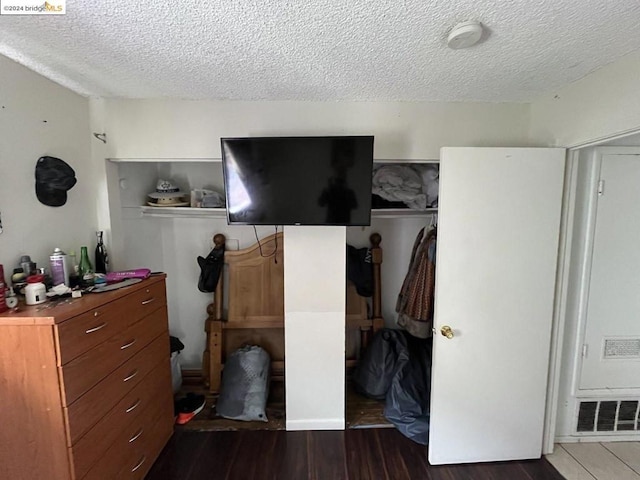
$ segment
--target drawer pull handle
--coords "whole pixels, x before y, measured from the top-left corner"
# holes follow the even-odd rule
[[[94,311],[94,317],[98,317],[100,314],[98,311]]]
[[[123,379],[123,382],[126,382],[130,380],[135,377],[138,373],[138,371],[137,369],[134,371],[129,375]]]
[[[136,343],[136,339],[133,339],[132,341],[126,344],[121,346],[120,349],[123,350],[124,350],[130,347]]]
[[[104,322],[99,325],[95,327],[88,329],[85,332],[85,334],[89,334],[97,331],[102,329],[102,328],[106,327],[108,323],[106,322]]]
[[[146,305],[156,300],[155,299],[153,296],[152,298],[141,302],[142,305]]]
[[[131,443],[133,442],[142,435],[143,431],[143,428],[141,428],[134,436],[129,439],[129,443]]]
[[[138,399],[135,404],[134,404],[125,410],[125,413],[129,413],[137,408],[141,402],[141,399]]]
[[[145,458],[144,454],[136,466],[131,469],[131,471],[132,473],[139,469],[142,466],[146,459],[146,456]]]

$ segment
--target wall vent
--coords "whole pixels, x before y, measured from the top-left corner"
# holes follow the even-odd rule
[[[619,338],[607,338],[604,342],[604,359],[625,359],[640,358],[640,338],[627,338],[623,339]]]
[[[640,400],[603,400],[599,401],[581,401],[580,403],[576,428],[577,433],[628,432],[636,432],[640,431],[640,421],[639,416],[640,404]]]

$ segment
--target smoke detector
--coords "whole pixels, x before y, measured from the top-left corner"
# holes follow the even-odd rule
[[[447,43],[448,46],[453,49],[461,49],[470,47],[476,44],[480,39],[483,32],[483,28],[480,22],[474,21],[465,21],[454,26],[448,36]]]

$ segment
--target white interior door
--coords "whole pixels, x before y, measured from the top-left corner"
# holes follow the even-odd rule
[[[543,428],[565,159],[565,149],[491,148],[443,148],[441,152],[439,216],[436,265],[436,281],[429,459],[431,464],[443,464],[537,458],[541,456]],[[450,326],[454,335],[451,340],[440,334],[443,326]]]
[[[597,196],[596,215],[585,336],[585,346],[580,381],[580,389],[596,389],[635,388],[640,387],[640,323],[637,316],[640,311],[640,249],[638,243],[640,236],[640,216],[637,209],[640,204],[640,155],[604,155],[600,163],[601,194]]]

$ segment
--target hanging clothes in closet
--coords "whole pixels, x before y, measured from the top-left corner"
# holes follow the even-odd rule
[[[420,338],[430,338],[432,334],[432,329],[434,310],[435,271],[437,227],[430,228],[426,227],[420,230],[414,244],[408,270],[396,303],[397,324],[414,336]]]

